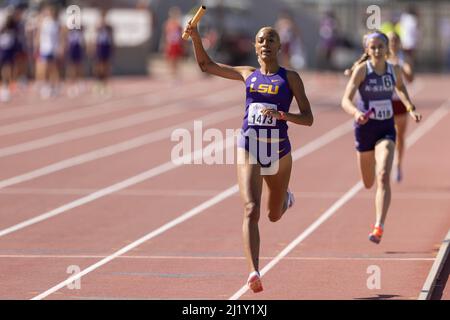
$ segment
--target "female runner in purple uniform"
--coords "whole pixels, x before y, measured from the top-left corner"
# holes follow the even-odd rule
[[[392,101],[392,96],[395,90],[410,114],[417,122],[421,120],[421,115],[415,111],[415,107],[409,97],[402,78],[402,71],[398,65],[393,65],[387,62],[387,57],[389,53],[389,41],[386,35],[377,31],[364,36],[365,55],[355,63],[351,76],[342,99],[342,108],[355,118],[355,132],[357,155],[361,174],[364,185],[368,190],[377,180],[377,187],[375,203],[376,215],[376,222],[373,230],[369,235],[369,240],[378,244],[383,234],[384,224],[391,199],[390,174],[394,157],[396,134]],[[358,89],[361,99],[356,106],[352,100]]]
[[[212,61],[204,49],[197,28],[188,24],[185,30],[191,37],[197,61],[202,71],[225,78],[244,82],[246,86],[246,110],[238,146],[238,161],[237,170],[240,194],[244,204],[243,232],[244,250],[248,262],[250,274],[247,281],[248,287],[254,292],[259,292],[263,290],[259,272],[259,257],[260,239],[258,225],[260,214],[262,186],[264,180],[268,187],[268,198],[267,209],[269,220],[274,222],[279,220],[287,208],[291,207],[294,201],[292,193],[288,192],[288,187],[292,165],[291,148],[287,132],[287,121],[306,126],[311,126],[313,122],[313,116],[308,99],[305,93],[303,82],[297,73],[280,67],[277,56],[280,50],[280,37],[273,27],[263,27],[257,33],[255,39],[255,49],[260,67],[256,68],[248,66],[233,67]],[[300,109],[300,113],[289,113],[289,107],[294,96]],[[275,164],[278,170],[269,175],[262,175],[262,168],[270,167]],[[269,159],[262,155],[261,149],[267,150]]]

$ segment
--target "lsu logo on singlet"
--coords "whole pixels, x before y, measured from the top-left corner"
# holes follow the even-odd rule
[[[254,83],[251,83],[249,89],[250,87],[250,92],[266,93],[268,94],[277,95],[279,91],[279,86],[270,85],[266,84],[259,84],[257,88],[255,90],[254,85]]]

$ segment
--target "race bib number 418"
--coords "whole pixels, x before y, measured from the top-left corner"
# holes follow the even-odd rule
[[[393,109],[391,100],[375,100],[369,102],[369,109],[370,109],[374,110],[370,117],[371,119],[380,120],[384,120],[392,118],[393,114]]]
[[[276,126],[276,118],[269,116],[263,115],[261,111],[268,108],[271,109],[277,110],[277,105],[273,104],[263,103],[252,103],[249,105],[248,112],[248,125],[253,126],[268,126],[272,127]]]

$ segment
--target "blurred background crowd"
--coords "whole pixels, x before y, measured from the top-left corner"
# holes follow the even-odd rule
[[[111,0],[2,0],[0,10],[0,62],[2,85],[0,91],[0,101],[9,101],[14,93],[31,83],[43,100],[62,94],[77,96],[86,90],[83,83],[84,78],[96,79],[96,85],[91,89],[100,93],[108,91],[107,81],[110,75],[152,75],[159,64],[164,64],[167,74],[174,78],[182,77],[180,65],[193,62],[193,55],[190,42],[181,40],[182,29],[201,3],[207,6],[207,12],[199,26],[205,47],[215,60],[231,65],[256,64],[253,44],[255,33],[262,25],[273,25],[279,32],[282,44],[280,55],[282,65],[298,70],[334,71],[339,72],[350,66],[363,50],[361,41],[363,34],[367,32],[368,6],[377,5],[381,10],[381,31],[394,31],[399,35],[404,52],[413,59],[416,71],[422,72],[450,72],[450,1],[324,0]],[[79,6],[79,12],[67,9],[72,5]]]

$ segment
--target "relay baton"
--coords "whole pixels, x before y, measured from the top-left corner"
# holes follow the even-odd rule
[[[204,14],[206,10],[206,8],[205,6],[201,6],[197,11],[191,21],[191,26],[195,27],[200,20]],[[183,32],[182,37],[183,40],[187,40],[189,38],[189,34],[185,32]]]
[[[371,114],[375,112],[376,111],[372,108],[370,109],[364,113],[364,117],[367,118],[369,118]]]

